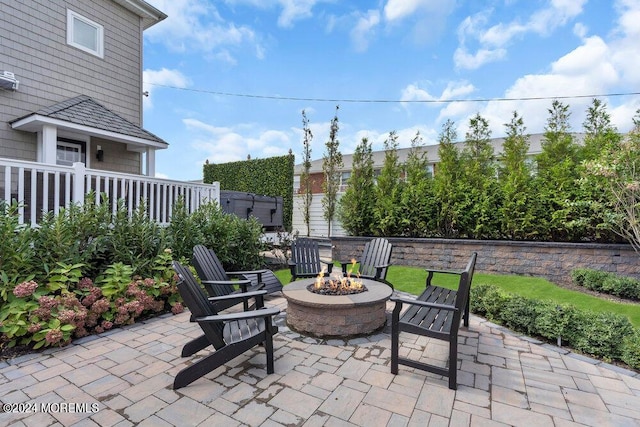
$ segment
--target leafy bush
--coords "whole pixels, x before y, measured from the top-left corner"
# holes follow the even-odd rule
[[[563,343],[578,351],[610,361],[615,360],[623,361],[633,368],[640,368],[640,331],[635,330],[627,317],[611,313],[599,313],[578,309],[570,305],[558,305],[550,301],[540,301],[506,293],[494,285],[480,284],[471,288],[470,307],[472,311],[489,319],[503,324],[516,331],[543,338],[554,342],[560,337]]]
[[[83,206],[72,205],[57,215],[47,214],[38,228],[18,224],[18,205],[0,204],[0,238],[4,242],[0,247],[0,346],[31,345],[35,348],[66,344],[73,338],[101,332],[117,326],[133,323],[138,318],[170,310],[175,313],[182,311],[171,263],[173,259],[190,258],[192,247],[199,243],[214,248],[227,269],[249,269],[263,266],[261,226],[255,219],[247,220],[222,212],[216,203],[207,204],[194,214],[187,214],[183,204],[174,211],[175,223],[164,230],[148,218],[145,206],[140,206],[130,217],[124,204],[119,202],[114,212],[105,198],[99,206],[91,196]],[[169,247],[174,243],[181,251],[175,255]]]
[[[585,287],[586,289],[609,294],[624,298],[636,300],[640,300],[640,281],[629,277],[619,276],[614,273],[591,269],[583,268],[573,270],[571,274],[573,282],[577,285]]]
[[[5,344],[10,347],[17,345],[32,345],[35,349],[51,346],[60,346],[68,344],[73,337],[78,338],[93,333],[101,333],[114,327],[133,323],[139,317],[170,310],[175,313],[181,312],[183,308],[179,300],[171,262],[171,250],[166,250],[152,260],[154,270],[158,273],[155,277],[143,279],[133,275],[133,268],[120,263],[108,267],[97,285],[89,278],[79,276],[81,264],[71,265],[59,263],[60,267],[53,270],[48,282],[43,287],[34,281],[23,282],[15,286],[0,310],[0,345]]]

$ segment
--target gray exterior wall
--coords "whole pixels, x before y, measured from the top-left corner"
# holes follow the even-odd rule
[[[32,0],[26,1],[0,0],[0,71],[12,71],[20,82],[18,92],[0,90],[0,156],[32,161],[36,160],[36,134],[13,130],[7,122],[34,112],[42,108],[81,94],[88,95],[117,114],[139,126],[142,124],[141,94],[142,90],[142,25],[139,17],[111,0]],[[104,30],[104,58],[99,58],[67,44],[67,8],[103,26]],[[136,173],[140,171],[140,155],[136,153],[126,153],[137,158]]]
[[[91,157],[90,164],[91,169],[101,170],[133,174],[140,174],[141,153],[126,150],[126,145],[105,140],[98,138],[92,138],[92,142],[90,155]],[[97,145],[100,145],[104,154],[104,159],[100,163],[96,158]]]

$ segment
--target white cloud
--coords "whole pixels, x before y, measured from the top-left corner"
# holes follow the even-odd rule
[[[598,36],[591,36],[583,39],[581,44],[551,64],[548,72],[523,76],[517,79],[505,93],[505,98],[538,98],[572,96],[599,95],[611,92],[634,92],[640,81],[640,76],[630,70],[637,70],[640,65],[640,47],[636,44],[635,29],[629,33],[619,33],[618,37],[608,42]],[[480,112],[482,116],[488,119],[494,134],[504,135],[503,120],[516,110],[524,119],[530,133],[542,132],[548,118],[547,111],[551,105],[550,99],[535,101],[500,101],[489,102]],[[640,106],[640,102],[635,97],[606,99],[613,123],[622,131],[629,131],[634,111]],[[579,98],[559,99],[570,107],[572,128],[576,131],[581,130],[587,107],[593,102],[590,97]],[[620,21],[628,19],[627,13],[633,14],[635,9],[622,9]],[[611,107],[612,102],[618,103]]]
[[[182,120],[191,141],[191,147],[203,153],[203,157],[214,163],[223,163],[247,159],[247,153],[254,159],[286,154],[291,146],[292,135],[288,132],[277,130],[261,130],[250,124],[239,124],[229,127],[221,127],[209,124],[196,119],[187,118]]]
[[[497,61],[505,58],[507,51],[504,49],[479,49],[473,54],[469,53],[463,46],[459,46],[454,53],[454,60],[456,67],[470,70],[477,69],[488,63]]]
[[[312,9],[316,2],[316,0],[278,0],[283,9],[281,14],[278,19],[278,25],[285,28],[288,28],[292,26],[294,21],[311,17],[312,15]]]
[[[152,70],[148,69],[143,71],[143,91],[148,95],[143,98],[143,105],[146,110],[153,107],[152,99],[154,91],[160,89],[160,85],[184,88],[188,87],[189,81],[180,71],[163,68],[159,70]]]
[[[455,99],[462,98],[474,92],[476,89],[472,84],[466,81],[452,81],[447,83],[447,85],[439,96],[431,95],[427,90],[422,88],[416,83],[407,85],[403,90],[401,96],[401,101],[433,101],[424,104],[431,105],[441,105],[436,101],[450,101]],[[450,103],[454,105],[458,103]],[[406,108],[408,104],[404,104]]]
[[[447,17],[455,10],[456,0],[388,0],[383,9],[383,16],[387,24],[393,27],[398,27],[403,29],[410,28],[410,36],[413,42],[417,44],[423,44],[432,42],[439,36],[446,26]]]
[[[358,52],[362,52],[366,51],[373,36],[374,30],[380,23],[380,14],[378,10],[370,10],[365,14],[360,16],[351,32],[351,39],[355,49]]]
[[[221,59],[232,64],[235,60],[231,58],[228,51],[224,51],[224,47],[239,47],[245,45],[258,45],[256,33],[249,27],[243,25],[239,26],[231,22],[226,22],[220,15],[215,7],[209,3],[196,0],[148,0],[151,4],[166,13],[168,17],[163,21],[145,31],[145,37],[152,41],[165,44],[171,50],[177,52],[193,52],[198,51],[211,54],[207,57]],[[258,53],[262,48],[256,48]]]
[[[385,6],[384,9],[385,18],[389,21],[399,20],[413,13],[423,4],[428,3],[428,1],[420,0],[389,0]]]
[[[487,28],[493,10],[488,10],[466,18],[460,24],[458,29],[459,45],[454,54],[454,61],[457,68],[466,69],[476,69],[488,63],[497,61],[506,58],[507,48],[514,38],[522,36],[527,33],[532,33],[544,36],[548,35],[558,28],[566,24],[581,13],[586,0],[552,0],[548,6],[535,12],[523,23],[518,18],[508,23],[499,23]],[[469,53],[468,45],[477,42],[475,53]]]

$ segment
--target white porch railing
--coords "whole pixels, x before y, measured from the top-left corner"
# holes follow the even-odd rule
[[[169,223],[174,205],[182,195],[188,212],[194,212],[201,204],[213,201],[220,201],[219,183],[204,184],[153,178],[145,176],[87,169],[83,163],[76,163],[71,167],[0,158],[0,198],[11,204],[13,200],[20,202],[19,211],[20,223],[28,223],[36,225],[44,212],[52,211],[57,214],[61,207],[67,206],[71,203],[83,204],[86,195],[93,191],[98,195],[105,193],[114,212],[117,208],[118,200],[123,199],[130,215],[144,202],[148,214],[151,219],[161,224]],[[100,197],[96,197],[95,204],[103,203]]]

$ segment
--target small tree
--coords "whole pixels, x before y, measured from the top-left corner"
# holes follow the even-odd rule
[[[373,205],[375,184],[374,179],[372,146],[367,138],[363,138],[355,150],[353,156],[353,161],[351,175],[348,181],[346,190],[339,202],[338,214],[343,227],[350,235],[362,236],[370,234],[373,221]]]
[[[328,236],[331,237],[331,224],[336,214],[337,202],[337,194],[339,190],[340,182],[340,170],[343,166],[342,155],[339,150],[339,141],[337,138],[339,128],[337,112],[340,106],[337,106],[335,115],[331,122],[329,138],[326,143],[326,151],[323,157],[323,170],[324,176],[323,187],[324,195],[322,201],[323,211],[323,215],[328,224]]]
[[[613,224],[613,231],[629,242],[637,253],[640,254],[640,110],[637,110],[634,120],[634,127],[619,144],[608,144],[602,152],[599,159],[587,163],[587,172],[603,178],[604,186],[611,201],[611,208],[610,217]]]
[[[402,212],[400,216],[400,222],[402,229],[402,234],[411,237],[427,237],[433,234],[437,227],[436,220],[436,203],[432,178],[428,172],[428,160],[426,154],[423,150],[422,138],[418,130],[411,142],[411,147],[405,165],[405,177],[406,184],[401,197],[401,204]]]
[[[303,169],[300,178],[300,187],[302,194],[302,204],[303,220],[307,228],[307,236],[310,236],[310,212],[313,199],[312,184],[310,176],[311,160],[311,143],[313,139],[313,135],[309,127],[309,122],[304,109],[302,112],[303,136],[303,144],[302,163]]]
[[[380,174],[377,179],[377,183],[375,193],[374,208],[375,228],[374,232],[379,235],[385,236],[398,234],[399,228],[399,215],[401,208],[400,203],[402,191],[402,166],[399,162],[399,158],[397,152],[398,145],[396,132],[392,130],[384,144],[385,152],[385,159]]]
[[[444,237],[458,237],[458,220],[456,206],[459,196],[458,190],[460,185],[460,156],[455,144],[457,137],[454,121],[447,120],[439,136],[439,146],[438,151],[440,162],[435,166],[437,167],[434,177],[434,191],[436,199],[439,203],[437,216],[438,228]]]

